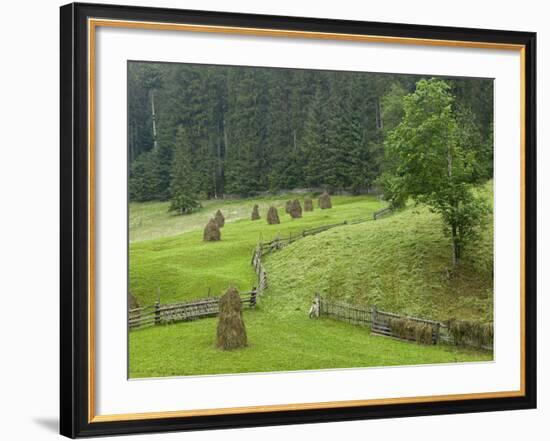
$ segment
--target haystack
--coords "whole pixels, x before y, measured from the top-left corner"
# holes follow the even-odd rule
[[[253,208],[251,216],[251,220],[256,220],[260,219],[259,210],[259,208],[257,204],[255,204]]]
[[[324,209],[328,209],[332,208],[331,200],[330,195],[326,192],[325,192],[319,197],[318,204],[319,204],[319,208]]]
[[[267,223],[270,224],[279,224],[280,222],[277,209],[273,206],[271,206],[268,211],[267,214]]]
[[[290,210],[292,205],[292,201],[290,200],[288,200],[285,205],[285,211],[288,215],[290,212]]]
[[[223,227],[225,223],[225,219],[221,211],[221,210],[218,209],[215,215],[215,220],[219,228],[221,228]]]
[[[313,206],[313,202],[311,198],[305,198],[304,201],[304,211],[313,211],[314,207]]]
[[[221,233],[218,224],[214,218],[211,218],[210,220],[204,229],[203,238],[204,241],[217,241],[221,240]]]
[[[289,214],[290,214],[292,218],[301,218],[302,216],[302,208],[298,200],[296,199],[292,201],[290,208]]]
[[[230,350],[245,347],[247,344],[247,338],[246,331],[242,315],[242,303],[238,291],[231,286],[224,295],[219,299],[219,315],[217,329],[217,338],[216,345],[219,349],[226,350]]]

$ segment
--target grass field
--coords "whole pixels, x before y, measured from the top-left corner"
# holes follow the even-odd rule
[[[153,304],[156,299],[157,287],[161,292],[161,301],[165,304],[208,296],[209,289],[212,294],[219,294],[233,284],[240,290],[250,290],[255,282],[255,275],[249,263],[253,249],[260,239],[269,240],[279,235],[286,236],[290,233],[299,233],[304,229],[369,216],[384,205],[373,196],[343,197],[336,196],[332,198],[335,209],[305,212],[302,219],[292,219],[283,211],[287,198],[259,199],[213,203],[205,206],[203,210],[187,216],[173,216],[167,212],[168,204],[157,203],[140,205],[132,204],[130,208],[131,237],[137,238],[161,234],[154,225],[164,225],[166,236],[152,240],[132,241],[130,248],[130,289],[141,305]],[[218,242],[202,242],[202,231],[207,221],[220,207],[227,222],[222,231],[222,240]],[[270,204],[279,207],[280,225],[268,225],[265,220],[265,214]],[[250,221],[250,214],[255,203],[259,204],[262,220]],[[138,220],[145,218],[157,220],[147,222]]]
[[[492,353],[445,346],[424,346],[370,335],[368,328],[327,320],[309,320],[307,314],[314,292],[319,290],[324,295],[366,305],[376,304],[380,308],[442,320],[450,317],[488,319],[492,317],[492,221],[488,223],[479,241],[468,250],[459,269],[450,273],[450,244],[443,235],[440,219],[424,207],[411,207],[377,221],[339,227],[301,240],[265,258],[270,283],[256,310],[244,311],[250,345],[245,349],[229,352],[218,351],[214,346],[216,323],[215,318],[138,330],[130,333],[130,378],[144,377],[401,365],[492,360]],[[251,251],[261,236],[265,240],[316,226],[369,216],[384,205],[372,196],[333,197],[334,209],[305,212],[303,218],[293,220],[283,212],[286,197],[208,203],[203,210],[188,216],[171,216],[165,203],[131,204],[130,289],[142,305],[154,303],[157,287],[161,288],[161,302],[166,303],[193,299],[220,293],[231,284],[248,291],[256,281],[250,262]],[[206,221],[220,207],[226,218],[221,242],[202,243],[202,229]],[[268,226],[263,217],[269,204],[278,205],[281,225]],[[249,215],[255,202],[260,205],[261,221],[249,221]],[[488,184],[482,191],[490,200],[491,188]]]

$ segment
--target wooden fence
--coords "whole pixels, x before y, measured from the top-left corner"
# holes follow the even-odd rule
[[[416,339],[413,334],[406,334],[396,333],[391,324],[392,319],[402,319],[428,326],[431,331],[431,343],[436,344],[440,342],[440,332],[441,326],[445,326],[442,323],[430,320],[409,316],[404,316],[390,312],[380,311],[375,307],[371,307],[371,312],[372,316],[371,321],[371,332],[374,334],[388,336],[404,340],[415,341]]]
[[[169,304],[161,304],[157,302],[153,305],[128,310],[128,324],[130,329],[133,329],[162,324],[194,320],[202,318],[216,316],[219,312],[219,297],[211,297],[188,302]],[[254,290],[240,294],[243,305],[252,308],[256,306],[257,296],[257,291]]]
[[[373,215],[373,219],[376,220],[381,217],[392,212],[392,208],[388,207],[384,207],[386,208],[383,208],[374,212]]]
[[[442,322],[410,316],[406,316],[390,312],[378,310],[375,305],[374,307],[353,305],[341,301],[327,300],[317,293],[314,298],[312,307],[310,311],[310,318],[325,317],[357,325],[370,326],[372,334],[386,336],[411,341],[416,339],[411,336],[398,335],[392,328],[391,323],[391,319],[402,319],[429,326],[432,334],[431,343],[436,344],[444,343],[453,345],[457,344],[450,333],[447,325]],[[466,344],[466,345],[487,350],[492,350],[492,346],[478,346],[474,341]]]
[[[255,289],[258,295],[261,295],[268,285],[267,273],[261,259],[264,253],[261,244],[253,251],[252,264],[254,268],[257,278],[257,285]]]
[[[334,301],[329,302],[323,299],[318,294],[313,302],[318,304],[318,312],[310,314],[312,315],[322,316],[358,325],[369,325],[371,322],[371,310],[370,308],[351,305],[344,302]]]

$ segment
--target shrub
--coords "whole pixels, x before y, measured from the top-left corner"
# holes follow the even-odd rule
[[[302,208],[298,200],[296,199],[291,202],[289,213],[292,218],[301,218],[302,216]]]
[[[219,315],[217,329],[217,336],[216,345],[219,349],[226,350],[231,350],[247,346],[247,338],[246,331],[242,315],[242,302],[237,290],[231,286],[224,295],[219,299]]]
[[[253,208],[251,216],[251,220],[256,220],[260,219],[259,210],[259,208],[257,204],[255,204]]]
[[[221,228],[223,227],[225,223],[225,219],[221,211],[221,210],[218,209],[215,215],[215,220],[219,228]]]
[[[277,209],[273,206],[271,206],[268,211],[267,214],[267,223],[270,224],[279,224],[280,222]]]
[[[313,211],[313,202],[311,198],[305,198],[304,201],[304,211]]]
[[[211,218],[210,220],[204,229],[203,236],[203,240],[206,241],[217,241],[221,240],[221,233],[218,224],[214,218]]]
[[[326,192],[324,192],[319,198],[318,202],[319,208],[324,209],[328,209],[332,208],[332,205],[330,195]]]

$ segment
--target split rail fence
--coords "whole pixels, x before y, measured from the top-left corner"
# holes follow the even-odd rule
[[[432,344],[437,344],[444,343],[453,345],[457,344],[449,331],[448,325],[442,322],[410,316],[401,315],[396,313],[378,310],[375,305],[373,307],[352,305],[341,301],[327,300],[320,295],[316,294],[314,298],[313,305],[310,311],[310,318],[326,317],[356,325],[369,326],[372,334],[386,336],[411,341],[416,339],[410,336],[404,338],[393,330],[391,324],[392,319],[403,319],[431,327],[432,335]],[[465,345],[488,350],[492,350],[492,346],[475,344],[475,342],[470,342]]]
[[[219,315],[219,301],[220,297],[211,297],[188,302],[169,304],[161,304],[158,302],[153,305],[132,309],[129,310],[128,320],[129,328],[133,329],[182,321],[187,321]],[[257,299],[257,291],[253,290],[249,292],[240,293],[242,303],[244,307],[255,308]]]

